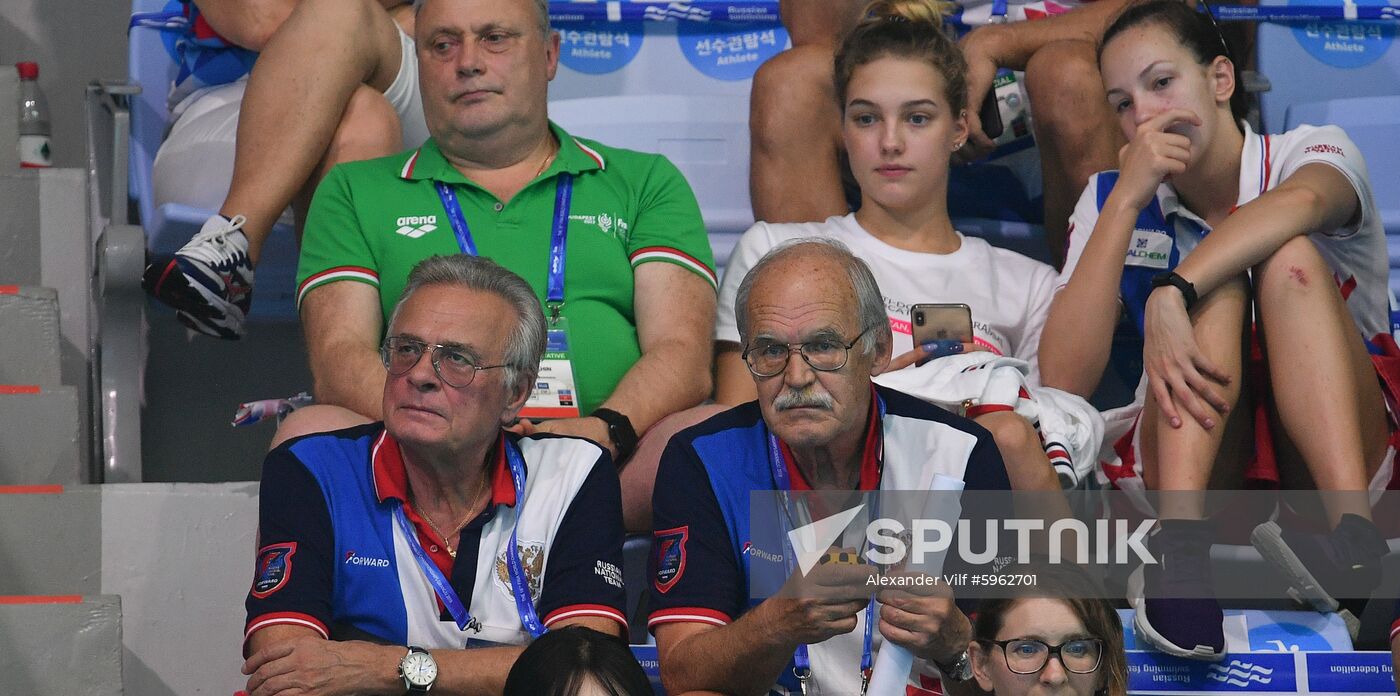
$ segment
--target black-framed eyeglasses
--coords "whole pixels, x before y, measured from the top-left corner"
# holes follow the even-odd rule
[[[458,347],[439,344],[429,344],[423,341],[401,336],[392,336],[386,338],[380,349],[381,358],[387,371],[394,376],[405,374],[417,364],[428,349],[432,351],[431,363],[438,378],[449,386],[460,388],[470,385],[478,371],[506,367],[506,364],[490,365],[477,365],[472,357]]]
[[[1097,671],[1101,663],[1103,652],[1103,640],[1095,638],[1072,639],[1054,646],[1035,639],[994,640],[988,639],[977,639],[980,643],[1000,646],[1009,671],[1019,674],[1034,674],[1040,672],[1048,663],[1051,656],[1057,656],[1067,671],[1078,674],[1088,674]]]
[[[805,362],[816,371],[838,371],[848,363],[850,349],[874,326],[870,326],[863,330],[846,344],[834,337],[823,337],[799,343],[788,343],[761,341],[745,349],[742,356],[751,373],[759,377],[770,377],[785,371],[794,346],[798,350]]]

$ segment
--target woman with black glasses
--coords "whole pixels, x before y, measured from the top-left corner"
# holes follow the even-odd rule
[[[1336,610],[1340,598],[1365,598],[1378,582],[1386,543],[1372,522],[1366,491],[1386,488],[1393,466],[1393,430],[1381,379],[1393,384],[1396,351],[1388,317],[1388,258],[1381,221],[1360,152],[1341,129],[1305,125],[1277,135],[1256,134],[1245,122],[1237,68],[1211,17],[1175,0],[1155,0],[1130,7],[1106,31],[1098,54],[1107,98],[1129,143],[1120,152],[1120,170],[1092,177],[1072,218],[1070,247],[1039,354],[1044,383],[1084,395],[1092,392],[1107,363],[1115,325],[1124,308],[1142,334],[1144,374],[1135,403],[1124,410],[1105,440],[1117,440],[1099,478],[1120,490],[1174,492],[1157,503],[1158,528],[1147,545],[1161,563],[1145,567],[1132,586],[1137,636],[1171,655],[1217,661],[1224,657],[1223,614],[1213,589],[1209,551],[1213,538],[1202,492],[1208,488],[1279,487],[1326,490],[1316,535],[1294,533],[1268,521],[1251,538],[1267,559],[1284,571],[1295,592],[1320,611]]]
[[[1060,579],[1042,569],[1036,573],[1038,587],[1014,597],[986,599],[979,602],[970,651],[974,676],[982,689],[998,696],[1019,696],[1032,693],[1061,694],[1067,696],[1124,696],[1127,685],[1127,669],[1122,626],[1115,609],[1104,599],[1075,596],[1098,594],[1087,590],[1095,585],[1060,572]]]

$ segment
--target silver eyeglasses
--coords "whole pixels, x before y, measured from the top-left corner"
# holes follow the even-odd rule
[[[477,371],[505,367],[505,364],[491,365],[477,365],[472,357],[458,347],[439,344],[429,344],[423,341],[401,336],[392,336],[386,338],[380,350],[381,358],[387,371],[394,376],[405,374],[417,364],[428,349],[432,352],[431,362],[438,378],[447,385],[459,388],[467,386],[472,382]]]

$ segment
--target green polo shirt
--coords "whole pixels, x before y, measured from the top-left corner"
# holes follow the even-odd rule
[[[434,183],[451,183],[478,251],[525,278],[544,303],[557,176],[566,172],[575,175],[568,225],[563,316],[568,319],[581,412],[588,413],[601,404],[640,356],[634,309],[633,269],[647,262],[675,263],[716,286],[713,256],[695,196],[679,170],[663,156],[607,147],[590,140],[576,138],[550,123],[562,147],[551,166],[505,203],[452,168],[432,138],[418,149],[383,158],[342,164],[333,168],[316,191],[305,226],[298,272],[297,306],[315,289],[331,282],[362,282],[378,288],[385,325],[414,265],[426,257],[462,252]]]

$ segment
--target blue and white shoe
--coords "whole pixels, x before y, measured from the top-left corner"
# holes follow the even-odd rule
[[[172,256],[152,259],[143,275],[143,287],[151,296],[176,309],[178,319],[191,329],[212,336],[233,340],[242,337],[246,316],[251,306],[254,271],[248,252],[248,240],[241,228],[247,219],[239,215],[230,220],[217,215],[210,218],[190,241]]]

